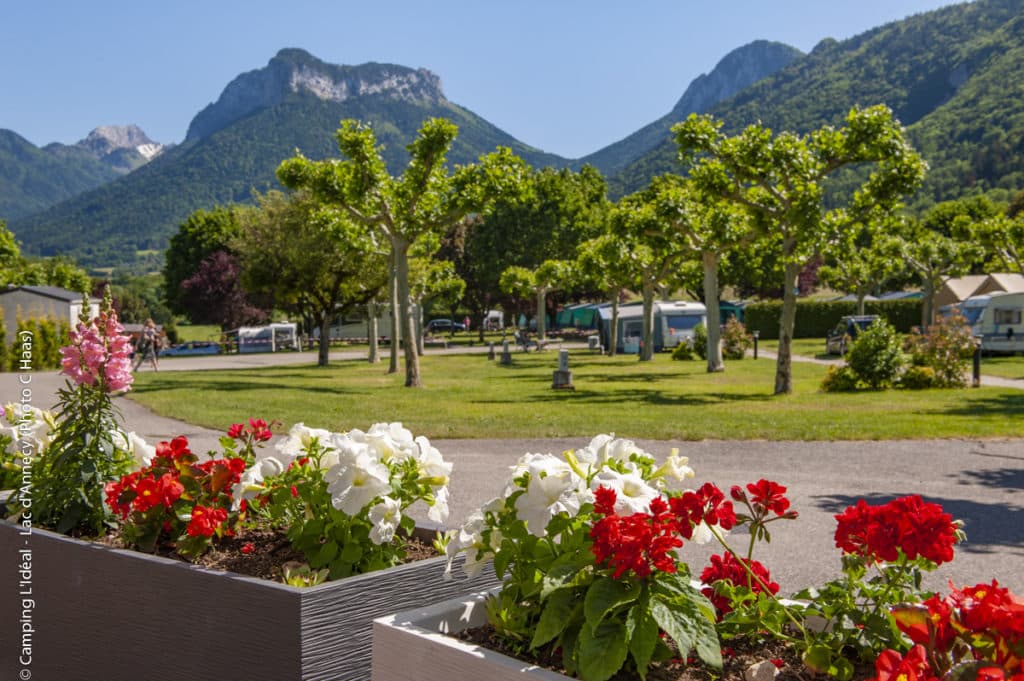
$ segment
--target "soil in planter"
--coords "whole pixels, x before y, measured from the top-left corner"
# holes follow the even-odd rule
[[[215,543],[194,563],[200,566],[273,581],[283,581],[283,565],[289,562],[305,562],[303,555],[293,549],[285,534],[281,531],[265,528],[247,528],[232,537],[225,537]],[[435,557],[439,555],[433,547],[414,537],[406,542],[406,563]],[[192,562],[177,553],[172,544],[165,543],[157,546],[156,555],[186,562]],[[120,548],[128,548],[118,532],[98,539],[99,543]],[[250,552],[243,552],[243,547],[252,544]]]
[[[744,673],[751,666],[769,660],[778,670],[773,681],[828,681],[830,677],[814,674],[802,664],[799,653],[781,641],[756,641],[745,639],[730,640],[723,648],[723,669],[719,671],[706,668],[697,658],[692,658],[685,663],[681,660],[673,660],[663,663],[655,663],[648,669],[647,681],[745,681]],[[496,634],[492,625],[461,631],[457,636],[460,640],[480,646],[562,674],[566,674],[559,656],[544,650],[535,655],[515,649]],[[860,665],[855,668],[853,681],[864,681],[875,676],[872,665]],[[639,677],[631,673],[620,672],[609,681],[637,681]]]

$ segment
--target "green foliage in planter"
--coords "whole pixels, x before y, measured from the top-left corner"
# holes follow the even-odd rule
[[[856,375],[849,366],[838,366],[834,365],[829,367],[821,384],[821,390],[825,392],[850,392],[856,390],[858,382]]]
[[[857,314],[856,303],[852,301],[798,301],[794,338],[824,338],[843,316]],[[916,325],[920,324],[921,314],[921,300],[888,300],[884,301],[866,301],[864,314],[876,314],[884,318],[900,333],[908,333]],[[766,301],[747,304],[744,313],[748,329],[760,331],[760,339],[778,339],[782,301]]]
[[[723,358],[729,360],[740,360],[744,358],[748,349],[752,347],[753,343],[753,339],[747,332],[745,325],[734,317],[730,317],[726,323],[722,332],[722,350]]]
[[[930,367],[913,365],[906,368],[898,382],[898,387],[911,390],[919,390],[937,387],[938,383],[936,377],[935,371]]]
[[[862,332],[851,347],[847,356],[848,365],[857,377],[870,387],[875,389],[889,386],[896,380],[903,365],[903,358],[900,341],[893,327],[883,319],[879,319]]]

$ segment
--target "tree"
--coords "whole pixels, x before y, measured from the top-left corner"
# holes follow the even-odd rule
[[[706,196],[695,190],[692,184],[676,176],[666,176],[657,186],[655,198],[657,212],[661,221],[680,236],[686,250],[699,258],[703,277],[702,288],[707,317],[706,359],[708,372],[725,371],[721,348],[721,324],[719,302],[719,264],[723,254],[730,249],[748,243],[753,236],[746,215],[725,202]]]
[[[185,312],[194,323],[216,324],[223,330],[234,328],[253,323],[264,323],[267,318],[266,312],[252,303],[240,283],[241,268],[237,256],[218,249],[201,262],[196,273],[181,283],[182,298]]]
[[[165,253],[164,275],[164,293],[168,307],[176,314],[185,314],[189,306],[183,295],[182,283],[197,274],[203,261],[218,250],[231,255],[232,249],[230,245],[240,233],[239,216],[250,208],[234,206],[229,207],[217,207],[209,211],[200,209],[191,214],[179,227],[178,232],[171,237],[168,248]]]
[[[368,227],[355,222],[336,206],[328,206],[302,191],[287,195],[273,191],[258,197],[259,210],[242,221],[240,236],[234,244],[243,267],[243,284],[251,291],[272,295],[276,305],[293,309],[314,323],[319,330],[318,366],[328,366],[330,341],[330,323],[339,310],[366,304],[377,296],[386,282],[386,258]]]
[[[679,262],[687,252],[687,247],[679,232],[671,228],[670,222],[659,212],[658,195],[680,180],[676,176],[665,175],[654,178],[648,188],[622,198],[612,210],[611,221],[613,233],[627,244],[628,259],[620,266],[631,275],[632,286],[641,291],[643,302],[643,316],[642,347],[639,359],[643,361],[653,360],[654,344],[654,304],[656,294],[678,267]]]
[[[606,233],[582,243],[579,247],[575,267],[580,279],[586,286],[602,291],[611,303],[610,331],[606,353],[610,356],[616,355],[618,327],[618,309],[620,299],[631,284],[632,274],[623,264],[627,262],[630,255],[627,243],[612,233]]]
[[[423,349],[422,314],[427,302],[437,302],[443,306],[452,304],[461,298],[465,290],[465,282],[456,274],[454,264],[449,261],[435,260],[429,257],[412,258],[410,265],[410,293],[413,305],[421,312],[417,316],[417,331],[416,338],[419,345],[418,350],[422,355]]]
[[[895,212],[900,198],[916,189],[922,181],[927,166],[906,140],[902,127],[885,105],[850,111],[841,130],[826,126],[803,137],[786,132],[776,135],[761,125],[751,125],[735,137],[726,137],[720,130],[722,123],[708,116],[693,115],[673,128],[681,159],[690,164],[690,173],[696,186],[705,193],[732,202],[750,213],[755,228],[763,233],[771,233],[781,240],[781,254],[784,268],[783,301],[774,392],[778,394],[792,392],[791,346],[795,324],[797,276],[802,268],[820,253],[823,246],[869,215]],[[875,168],[849,197],[830,197],[837,207],[825,209],[827,181],[844,167],[872,164]]]
[[[834,243],[826,245],[823,251],[825,264],[817,271],[821,281],[835,289],[853,294],[857,302],[857,314],[865,315],[865,298],[881,284],[898,273],[899,266],[882,247],[885,233],[894,226],[890,223],[884,225],[870,221],[857,224],[847,231]]]
[[[998,265],[1002,269],[1020,273],[1024,273],[1024,216],[1013,218],[999,216],[986,220],[977,226],[977,236],[989,255]]]
[[[934,322],[935,316],[934,302],[935,294],[947,278],[961,276],[969,272],[971,268],[983,255],[983,248],[973,241],[954,238],[931,230],[922,221],[907,220],[899,230],[887,240],[883,247],[893,263],[899,263],[904,270],[912,274],[920,281],[922,288],[922,328],[926,328]],[[964,226],[957,228],[962,231]]]
[[[369,127],[352,120],[343,121],[336,135],[340,151],[348,160],[313,162],[299,155],[281,163],[277,176],[286,187],[304,188],[344,209],[355,221],[373,228],[383,235],[390,245],[392,308],[397,304],[401,314],[392,316],[395,329],[401,328],[406,370],[405,385],[412,388],[422,386],[415,336],[415,322],[410,311],[409,257],[412,246],[422,237],[440,235],[471,213],[485,208],[492,193],[504,186],[519,184],[527,166],[509,150],[502,148],[483,158],[479,164],[457,168],[453,175],[445,165],[446,155],[457,133],[457,127],[445,119],[430,119],[423,124],[416,139],[408,146],[410,161],[402,175],[394,178],[388,173],[373,132]]]
[[[503,291],[517,297],[535,296],[537,309],[536,314],[538,341],[544,341],[546,333],[546,296],[551,292],[566,286],[573,271],[569,263],[557,260],[546,260],[538,267],[532,271],[522,267],[514,266],[507,268],[500,277],[500,285]]]

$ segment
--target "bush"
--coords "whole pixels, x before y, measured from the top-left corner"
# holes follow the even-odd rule
[[[884,318],[879,318],[859,334],[857,339],[850,348],[847,358],[848,365],[858,379],[872,388],[881,388],[891,385],[897,378],[903,365],[901,345],[894,328]]]
[[[797,311],[794,338],[813,338],[824,337],[839,321],[843,316],[857,314],[856,303],[851,301],[832,301],[826,302],[801,300],[797,304]],[[921,300],[894,300],[866,301],[864,314],[876,314],[883,317],[900,333],[908,333],[921,320]],[[765,301],[748,304],[743,312],[748,330],[759,330],[761,339],[778,339],[782,301]]]
[[[898,386],[905,389],[913,390],[917,390],[933,388],[937,386],[937,382],[935,372],[931,367],[914,365],[907,368],[898,381]]]
[[[941,318],[924,333],[915,329],[908,344],[912,355],[912,364],[919,367],[930,367],[934,373],[936,387],[964,387],[967,383],[965,376],[967,365],[975,350],[975,342],[963,317],[955,316],[947,318]]]
[[[730,317],[723,328],[722,335],[722,353],[724,359],[733,360],[740,360],[744,358],[748,349],[752,346],[753,342],[752,337],[748,334],[745,326],[734,317]]]
[[[674,348],[671,354],[672,360],[689,361],[694,360],[696,356],[694,352],[692,339],[685,339]]]
[[[702,359],[707,360],[707,332],[705,324],[697,324],[694,328],[694,335],[692,341],[694,352]]]
[[[857,376],[849,366],[842,366],[832,365],[828,369],[821,385],[821,390],[825,392],[848,392],[856,390],[858,382]]]

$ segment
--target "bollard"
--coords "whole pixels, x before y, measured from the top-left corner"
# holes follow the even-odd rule
[[[488,360],[493,360],[496,358],[495,347],[494,342],[489,342]]]
[[[502,341],[502,351],[500,361],[500,365],[512,365],[512,356],[509,349],[509,343],[507,339]]]
[[[758,359],[758,348],[759,330],[753,330],[753,359]]]
[[[975,348],[973,356],[973,362],[972,387],[980,387],[981,383],[981,366],[982,336],[975,336]]]
[[[569,351],[564,349],[559,350],[558,369],[553,372],[553,379],[552,388],[558,390],[574,390],[574,386],[572,382],[572,375],[569,369]]]

